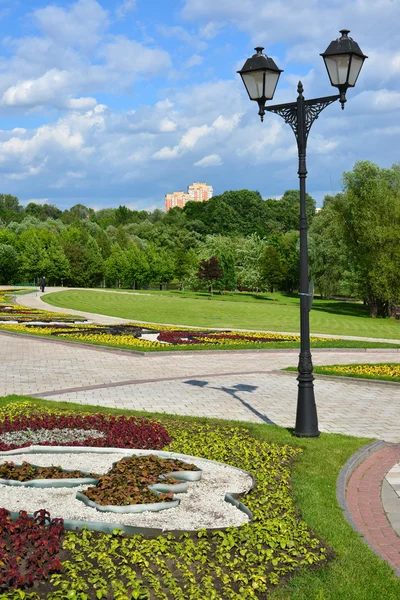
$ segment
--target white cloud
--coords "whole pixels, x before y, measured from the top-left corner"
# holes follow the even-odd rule
[[[74,87],[74,82],[72,74],[66,71],[60,71],[57,69],[52,69],[36,80],[29,79],[18,83],[6,89],[1,98],[1,103],[6,106],[21,107],[36,107],[50,104],[58,108],[70,108],[74,110],[85,110],[96,105],[96,100],[90,97],[72,98],[68,90]]]
[[[136,10],[136,0],[124,0],[123,2],[116,7],[116,11],[115,12],[118,19],[120,19],[124,17],[130,12]]]
[[[194,166],[201,167],[208,167],[219,166],[223,164],[221,157],[217,154],[211,154],[209,155],[204,157],[198,161],[194,163]]]
[[[99,56],[104,58],[106,63],[106,67],[112,71],[118,72],[121,74],[131,74],[135,76],[139,74],[150,77],[163,72],[170,68],[171,64],[170,58],[167,52],[161,49],[155,49],[147,48],[137,41],[129,39],[122,35],[115,37],[113,41],[103,46],[99,51]]]
[[[191,68],[195,66],[201,65],[203,62],[203,57],[197,54],[195,54],[188,58],[188,59],[185,64],[186,69],[187,68]]]
[[[223,131],[231,132],[239,123],[241,118],[241,114],[236,113],[229,117],[226,118],[221,115],[219,115],[212,125],[215,129]]]
[[[203,37],[206,39],[212,39],[216,37],[224,26],[224,24],[211,21],[212,22],[208,22],[205,26],[201,27],[199,32],[201,37]]]
[[[189,127],[187,131],[182,135],[179,143],[172,147],[164,147],[153,154],[153,158],[161,160],[175,159],[192,150],[198,146],[203,141],[207,146],[207,139],[211,143],[215,142],[215,136],[221,135],[223,136],[231,133],[239,123],[241,118],[241,114],[236,113],[229,117],[224,117],[220,115],[214,120],[211,126],[205,124],[198,126]]]
[[[176,122],[172,121],[171,119],[165,118],[160,122],[159,131],[162,132],[172,132],[176,130],[177,126]]]
[[[173,148],[165,147],[161,149],[153,154],[153,158],[160,160],[167,160],[174,159],[179,157],[179,148],[180,147],[176,146]]]
[[[47,38],[56,40],[58,44],[62,43],[68,46],[88,47],[93,46],[98,42],[100,34],[104,30],[108,23],[108,12],[95,0],[78,0],[76,3],[72,4],[66,9],[53,5],[38,9],[34,11],[33,16],[38,26]]]

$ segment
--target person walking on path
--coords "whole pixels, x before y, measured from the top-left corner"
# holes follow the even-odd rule
[[[43,276],[41,281],[40,284],[41,291],[43,292],[45,291],[46,283],[46,278]]]

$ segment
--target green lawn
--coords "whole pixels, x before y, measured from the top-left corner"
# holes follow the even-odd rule
[[[341,468],[351,455],[371,440],[336,434],[322,434],[318,439],[304,439],[294,438],[288,430],[276,426],[165,415],[112,409],[33,399],[36,404],[47,407],[92,412],[102,412],[110,414],[140,415],[158,419],[165,424],[176,422],[206,423],[218,426],[238,426],[246,430],[256,439],[299,447],[303,450],[296,460],[293,468],[292,485],[294,501],[308,526],[333,549],[336,557],[326,566],[315,570],[308,568],[302,570],[283,587],[279,588],[268,597],[273,600],[398,600],[400,596],[400,579],[395,576],[391,568],[374,554],[345,520],[336,499],[336,481]],[[0,400],[0,407],[10,402],[29,400],[25,397],[10,396]]]
[[[299,299],[294,296],[259,294],[232,294],[220,296],[208,297],[176,292],[127,294],[86,290],[67,291],[47,294],[44,298],[46,302],[55,306],[146,322],[193,326],[295,332],[299,332]],[[360,304],[351,302],[315,299],[310,315],[311,333],[322,333],[336,335],[350,335],[375,338],[400,339],[400,322],[389,319],[370,319],[366,308]]]

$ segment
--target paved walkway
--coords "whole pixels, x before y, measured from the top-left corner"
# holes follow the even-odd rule
[[[115,352],[62,342],[33,338],[24,338],[3,333],[0,337],[0,394],[31,394],[52,399],[122,408],[262,422],[273,422],[282,426],[294,426],[298,384],[293,374],[278,372],[281,368],[297,364],[297,351],[240,352],[228,353],[221,351],[207,354],[199,353],[133,355],[125,352]],[[371,437],[393,442],[400,442],[400,386],[371,383],[357,383],[347,380],[339,381],[317,378],[315,389],[321,431]],[[341,351],[324,352],[314,350],[314,364],[375,362],[377,354],[373,352]],[[391,351],[380,351],[378,357],[380,362],[395,362],[399,360],[399,353]]]
[[[273,423],[286,427],[294,426],[297,395],[297,383],[294,375],[280,371],[283,367],[296,365],[298,351],[228,352],[135,355],[131,353],[34,338],[27,338],[0,333],[0,395],[15,394],[33,395],[42,398],[113,407],[188,415],[235,419],[247,421]],[[348,506],[360,532],[375,550],[400,573],[400,418],[400,385],[375,382],[325,379],[316,376],[315,393],[321,431],[382,439],[390,444],[373,455],[355,471],[349,482],[347,496]],[[313,350],[314,365],[368,362],[399,362],[400,354],[393,350],[367,351],[348,350]],[[21,304],[50,309],[40,298],[24,296],[19,300]],[[96,315],[89,316],[98,323],[121,322],[125,320]],[[55,312],[68,312],[51,306]],[[87,314],[68,310],[75,314]]]

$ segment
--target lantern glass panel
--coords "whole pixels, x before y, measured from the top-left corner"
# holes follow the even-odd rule
[[[344,54],[340,55],[326,56],[324,58],[330,79],[333,86],[344,85],[347,81],[349,62],[350,58],[348,54]]]
[[[267,100],[271,100],[273,98],[278,81],[280,76],[280,72],[276,72],[268,71],[266,72],[265,91],[265,96]]]
[[[253,72],[241,73],[242,78],[248,93],[251,100],[256,100],[264,98],[264,71],[251,71]]]
[[[350,67],[349,78],[348,83],[350,87],[354,87],[364,61],[364,58],[358,57],[360,56],[353,55]]]

